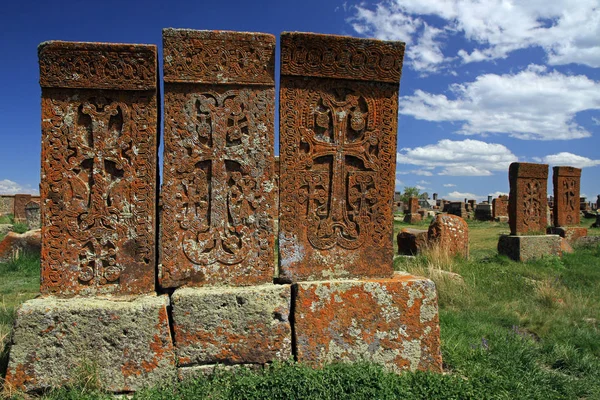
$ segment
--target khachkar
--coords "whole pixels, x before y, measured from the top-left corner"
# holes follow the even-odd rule
[[[365,359],[382,363],[391,370],[416,369],[442,370],[435,285],[428,279],[394,273],[392,266],[393,250],[392,237],[398,89],[404,52],[404,43],[300,33],[282,33],[281,40],[280,144],[280,280],[295,282],[294,332],[298,360],[313,365],[331,361],[349,361]]]
[[[47,42],[38,47],[42,93],[42,165],[41,188],[42,225],[41,297],[24,303],[17,313],[6,380],[8,385],[27,391],[37,391],[71,382],[79,372],[92,365],[96,367],[103,389],[115,392],[129,392],[174,376],[176,369],[167,311],[168,297],[155,294],[155,242],[157,134],[158,130],[157,101],[157,55],[155,46],[93,43]]]
[[[515,163],[509,165],[509,176],[510,192],[508,204],[509,223],[511,234],[501,236],[498,245],[499,254],[504,254],[515,260],[524,261],[549,255],[561,255],[560,238],[556,235],[544,235],[548,222],[547,186],[548,172],[548,165],[544,164],[522,163]]]
[[[554,196],[553,213],[553,227],[548,227],[548,233],[557,234],[566,239],[567,241],[572,242],[583,236],[587,236],[587,228],[577,226],[580,222],[580,189],[581,169],[568,166],[555,166],[553,169],[553,192]]]
[[[173,294],[173,325],[181,376],[199,369],[212,368],[216,363],[235,364],[261,364],[291,356],[291,329],[288,317],[291,299],[291,285],[274,285],[274,222],[276,189],[273,176],[274,154],[274,69],[275,37],[267,34],[218,31],[200,31],[166,28],[163,32],[165,96],[165,145],[162,202],[159,280],[161,286],[170,288],[184,286]]]

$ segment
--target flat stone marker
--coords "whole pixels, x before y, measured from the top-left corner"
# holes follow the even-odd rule
[[[25,208],[27,204],[31,201],[32,196],[28,194],[16,194],[14,197],[14,212],[13,210],[14,221],[18,223],[26,223],[26,213]]]
[[[388,277],[392,275],[393,244],[392,239],[392,201],[394,194],[398,91],[405,43],[379,41],[338,36],[298,33],[281,33],[280,145],[280,278],[285,281],[315,280],[348,277]]]
[[[42,93],[42,172],[41,193],[42,221],[41,292],[62,296],[108,294],[137,294],[153,292],[155,286],[155,242],[157,135],[158,130],[157,107],[157,57],[156,46],[95,43],[61,42],[45,42],[38,47]]]
[[[509,223],[511,231],[511,235],[524,235],[528,233],[537,233],[546,231],[547,223],[547,189],[548,165],[544,164],[522,163],[512,163],[509,168],[509,180],[510,186],[509,205],[508,209],[509,213]]]
[[[273,281],[274,223],[276,189],[273,176],[274,158],[274,68],[275,36],[266,34],[217,31],[198,31],[166,28],[163,32],[164,48],[165,115],[164,181],[162,195],[160,284],[164,287],[219,285],[245,286]]]

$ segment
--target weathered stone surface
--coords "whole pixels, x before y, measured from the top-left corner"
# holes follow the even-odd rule
[[[588,232],[587,228],[579,227],[547,227],[547,234],[553,234],[558,235],[565,239],[565,240],[571,244],[580,238],[587,236]]]
[[[539,258],[550,256],[561,256],[561,238],[557,235],[541,235],[523,236],[503,235],[499,237],[498,250],[499,254],[505,255],[514,260],[524,262]]]
[[[394,193],[398,89],[405,44],[336,36],[298,33],[282,33],[281,38],[280,146],[280,277],[287,281],[296,281],[348,277],[386,277],[392,274],[393,245],[392,240],[392,200]]]
[[[0,195],[0,215],[4,215],[11,214],[14,212],[14,195]]]
[[[580,187],[581,169],[567,166],[555,166],[553,169],[553,191],[554,195],[553,210],[553,222],[555,227],[562,227],[576,225],[580,224]]]
[[[482,204],[478,204],[475,206],[474,215],[476,220],[485,221],[489,221],[493,219],[493,212],[492,208],[493,208],[492,204],[488,204],[484,203]]]
[[[41,230],[37,229],[20,234],[13,232],[8,232],[4,238],[0,243],[0,262],[7,262],[13,259],[18,259],[24,252],[36,254],[39,254],[41,250]]]
[[[436,243],[443,249],[453,256],[458,255],[467,258],[469,257],[469,232],[468,225],[465,220],[455,215],[443,214],[438,214],[429,226],[428,233],[428,241],[431,243]]]
[[[273,278],[274,224],[276,190],[273,178],[274,70],[275,36],[266,34],[214,31],[166,29],[164,33],[165,97],[165,124],[164,181],[162,193],[160,284],[165,287],[216,285],[252,285],[271,282]]]
[[[410,224],[413,224],[421,222],[423,220],[423,216],[421,214],[417,213],[408,213],[410,214],[405,214],[403,221]]]
[[[267,363],[272,361],[288,359],[292,354],[291,329],[289,318],[291,303],[291,285],[276,285],[270,284],[250,287],[221,287],[181,288],[176,290],[172,296],[173,310],[173,326],[179,367],[186,366],[220,363],[227,364]]]
[[[13,224],[0,224],[0,236],[4,236],[5,235],[9,232],[13,230]]]
[[[178,377],[181,381],[193,379],[201,377],[205,378],[214,374],[220,371],[238,371],[243,368],[245,368],[254,371],[260,371],[264,368],[265,364],[237,364],[233,365],[215,364],[209,364],[205,365],[199,365],[188,367],[182,367],[178,368]]]
[[[60,299],[53,297],[39,298],[25,302],[17,311],[6,381],[12,387],[29,392],[42,390],[72,382],[86,365],[97,367],[99,381],[104,389],[113,392],[136,391],[146,386],[161,383],[176,378],[176,366],[167,313],[168,296],[142,296],[130,301],[119,301],[95,298]]]
[[[29,230],[41,229],[41,223],[40,204],[34,201],[30,201],[25,207],[25,212],[26,222]]]
[[[465,202],[452,202],[446,203],[444,208],[443,211],[448,213],[449,214],[455,215],[464,219],[468,218],[468,213],[465,206]]]
[[[545,232],[548,224],[547,215],[547,189],[548,165],[544,164],[522,163],[512,163],[509,168],[509,182],[510,186],[509,205],[509,223],[512,235],[524,235],[531,232]]]
[[[14,197],[14,209],[13,211],[14,221],[18,223],[26,223],[26,215],[25,208],[27,204],[31,201],[32,196],[29,194],[16,194]]]
[[[153,292],[155,285],[155,241],[157,137],[158,128],[156,87],[157,81],[156,46],[92,43],[45,42],[39,46],[40,82],[42,89],[42,179],[41,183],[42,231],[42,268],[41,291],[59,296],[107,294],[137,294]]]
[[[442,368],[436,291],[434,283],[427,279],[399,273],[395,273],[392,278],[384,279],[325,281],[296,283],[297,293],[294,306],[295,335],[298,361],[315,366],[330,362],[366,360],[378,363],[395,372],[406,370],[430,370],[440,372]]]
[[[415,255],[421,252],[423,248],[427,245],[427,237],[428,231],[424,230],[408,228],[404,228],[398,233],[397,238],[398,254],[403,255]]]
[[[508,196],[502,195],[492,200],[492,213],[494,219],[499,219],[504,217],[508,217]]]
[[[417,213],[419,209],[419,198],[417,197],[411,197],[409,198],[408,207],[408,214]]]

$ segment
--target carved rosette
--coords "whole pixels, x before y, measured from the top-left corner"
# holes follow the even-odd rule
[[[135,294],[148,293],[154,291],[154,243],[156,187],[157,111],[155,87],[149,90],[118,90],[120,86],[115,82],[115,90],[76,89],[66,81],[64,87],[42,87],[42,180],[41,184],[42,216],[42,292],[62,296],[108,294]],[[43,85],[54,86],[67,71],[75,71],[85,63],[96,72],[88,76],[80,76],[81,87],[102,87],[96,59],[113,59],[120,54],[119,65],[128,66],[141,64],[138,58],[129,59],[132,46],[79,43],[52,42],[40,50],[41,80]],[[128,70],[127,81],[149,81],[148,72],[133,68],[134,73]],[[155,46],[133,46],[141,48],[139,54],[154,53],[154,58],[143,63],[155,62]],[[62,61],[60,68],[44,68],[46,60]],[[156,64],[150,69],[156,78]],[[131,85],[125,82],[122,87],[130,89]]]
[[[564,227],[576,225],[580,224],[580,189],[581,169],[567,166],[555,166],[553,169],[553,177],[554,197],[553,212],[554,226],[559,227]]]
[[[392,203],[394,189],[398,84],[404,46],[400,43],[384,42],[306,34],[282,34],[282,76],[280,98],[280,248],[281,273],[284,280],[294,281],[341,277],[379,277],[392,275]],[[310,79],[305,76],[324,77]],[[378,82],[364,82],[372,79]]]
[[[165,53],[165,126],[164,181],[162,192],[160,284],[164,287],[215,285],[253,285],[272,281],[273,275],[275,185],[273,181],[273,153],[274,95],[272,69],[274,39],[271,35],[197,31],[168,29],[164,31]]]

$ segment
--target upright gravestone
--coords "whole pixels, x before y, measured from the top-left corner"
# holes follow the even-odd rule
[[[0,215],[14,214],[14,195],[0,195]]]
[[[570,242],[587,235],[587,229],[582,227],[577,226],[580,222],[580,189],[581,169],[567,166],[555,166],[553,169],[553,190],[554,194],[553,213],[553,227],[548,228],[548,233],[558,234]]]
[[[32,196],[29,194],[16,194],[14,198],[14,209],[13,211],[14,221],[18,223],[26,223],[26,218],[25,207],[31,200]]]
[[[508,222],[508,196],[504,195],[500,195],[492,201],[492,208],[493,218],[497,221],[504,222]]]
[[[40,203],[32,201],[25,206],[26,225],[27,224],[29,230],[39,229],[41,226]]]
[[[46,42],[38,47],[42,93],[42,171],[41,190],[42,224],[41,297],[25,302],[17,312],[6,379],[7,385],[29,392],[37,392],[74,381],[84,368],[95,367],[104,390],[121,393],[133,391],[176,376],[175,362],[167,311],[168,297],[155,294],[155,240],[157,135],[158,129],[157,100],[157,59],[155,46],[96,43]]]
[[[422,215],[418,213],[419,207],[419,198],[415,197],[410,197],[408,203],[408,208],[404,218],[404,222],[410,223],[414,223],[422,221]]]
[[[549,255],[561,255],[560,237],[556,235],[544,235],[547,227],[547,189],[548,165],[544,164],[522,163],[512,163],[509,168],[509,178],[510,190],[508,211],[511,235],[504,235],[500,237],[498,245],[499,254],[504,254],[516,260],[524,261]]]
[[[173,293],[173,327],[181,376],[199,369],[213,368],[216,363],[235,364],[261,364],[291,356],[291,328],[288,317],[291,299],[291,285],[273,285],[274,227],[275,199],[278,194],[274,181],[274,69],[275,37],[269,34],[178,29],[165,29],[163,33],[165,96],[165,132],[164,177],[162,195],[160,284],[164,287],[188,286]]]
[[[296,354],[298,360],[315,366],[330,361],[369,360],[382,363],[391,370],[441,369],[436,293],[433,283],[427,279],[393,273],[392,206],[394,191],[398,88],[404,51],[403,43],[304,33],[282,33],[281,38],[280,154],[280,276],[282,280],[296,282],[294,310]]]

